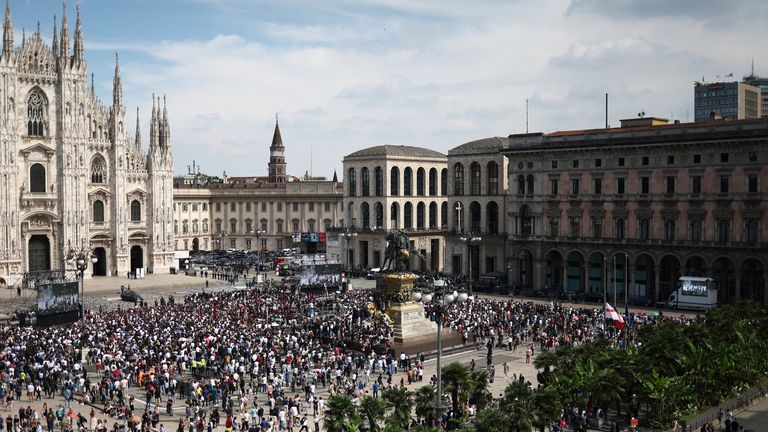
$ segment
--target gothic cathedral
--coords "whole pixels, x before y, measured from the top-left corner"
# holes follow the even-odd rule
[[[72,50],[65,3],[60,33],[55,18],[51,45],[42,40],[39,29],[15,47],[10,7],[6,4],[3,32],[3,48],[0,60],[0,198],[0,278],[30,271],[72,268],[66,258],[68,253],[83,251],[98,260],[89,266],[86,275],[116,276],[132,272],[167,273],[172,265],[174,250],[172,199],[173,164],[168,116],[164,101],[153,98],[148,153],[142,151],[137,110],[135,137],[128,135],[119,64],[116,56],[111,106],[104,104],[94,93],[93,78],[89,89],[80,16],[78,7]]]

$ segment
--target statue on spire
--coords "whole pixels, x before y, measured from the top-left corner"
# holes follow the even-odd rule
[[[3,28],[3,57],[8,58],[13,54],[13,26],[10,9],[9,0],[6,0],[6,7],[4,23]]]

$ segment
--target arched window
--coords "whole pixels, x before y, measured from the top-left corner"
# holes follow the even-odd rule
[[[498,203],[492,201],[487,204],[487,209],[486,213],[488,233],[491,234],[498,234],[499,230],[498,216]]]
[[[448,170],[444,168],[444,169],[441,170],[441,186],[440,195],[442,196],[446,196],[448,192]]]
[[[639,238],[642,240],[649,240],[651,235],[651,223],[650,219],[645,218],[640,220],[639,225]]]
[[[527,194],[529,195],[533,195],[534,193],[534,179],[533,175],[528,175],[526,184],[527,188]]]
[[[28,127],[27,136],[44,136],[45,132],[44,128],[45,124],[45,98],[40,91],[34,91],[30,96],[28,100]]]
[[[464,195],[464,166],[460,163],[456,163],[454,166],[454,195],[460,196]]]
[[[702,230],[702,222],[699,218],[690,220],[690,233],[689,237],[691,241],[700,241],[703,239]]]
[[[480,195],[481,191],[481,175],[480,164],[474,161],[470,166],[470,176],[471,188],[470,195]]]
[[[603,218],[600,216],[595,216],[592,220],[592,225],[593,237],[597,239],[598,239],[602,238],[603,230]]]
[[[437,171],[435,168],[431,168],[429,172],[429,178],[428,193],[431,197],[437,195]]]
[[[413,183],[412,174],[412,170],[410,167],[406,167],[404,170],[403,187],[405,197],[406,196],[412,196],[412,187]]]
[[[441,227],[442,229],[446,229],[448,224],[448,203],[444,201],[441,205],[440,217],[441,223]]]
[[[675,220],[671,219],[667,219],[664,223],[664,240],[675,240],[675,226],[676,228]]]
[[[30,192],[35,193],[46,193],[46,172],[45,167],[41,164],[37,163],[30,166]]]
[[[137,200],[133,200],[131,203],[130,207],[131,221],[136,222],[142,221],[141,220],[141,203]]]
[[[730,240],[730,221],[727,219],[719,219],[718,222],[718,241],[722,242],[726,242]]]
[[[182,234],[188,234],[189,230],[189,223],[186,219],[182,221]]]
[[[618,240],[624,240],[626,236],[626,223],[624,219],[622,218],[617,218],[615,224],[616,228],[615,233],[615,238]]]
[[[525,205],[520,208],[520,232],[522,236],[528,236],[532,234],[532,218],[530,208]]]
[[[517,180],[517,195],[524,195],[525,193],[525,176],[523,175],[518,175]]]
[[[107,175],[106,168],[106,164],[103,157],[100,155],[96,155],[93,159],[91,165],[91,182],[99,184],[106,183]]]
[[[481,232],[481,205],[477,202],[472,202],[470,205],[470,231],[478,233]]]
[[[353,168],[349,168],[348,173],[348,182],[349,196],[353,197],[356,196],[356,170]]]
[[[390,229],[398,229],[400,228],[399,223],[399,204],[395,202],[391,204],[390,213]]]
[[[374,196],[383,196],[383,173],[381,167],[376,166],[374,170],[375,183],[374,188]]]
[[[391,168],[390,181],[390,196],[399,196],[399,184],[400,180],[399,178],[400,174],[398,166]]]
[[[370,211],[369,204],[365,202],[364,201],[361,205],[362,227],[364,229],[370,229]]]
[[[93,204],[93,222],[98,223],[104,223],[104,203],[100,200],[95,200]]]
[[[413,212],[412,204],[410,202],[406,202],[403,211],[404,229],[408,230],[413,228],[412,220]]]
[[[383,207],[382,203],[376,203],[375,206],[375,226],[378,230],[384,226],[383,219],[384,218],[383,211]]]
[[[363,167],[361,171],[361,177],[362,187],[361,196],[369,196],[370,194],[370,186],[369,171],[367,167]]]
[[[417,204],[417,229],[422,230],[425,228],[425,205],[422,201]]]
[[[431,202],[429,206],[429,229],[433,229],[437,228],[437,203],[433,202]]]
[[[487,175],[488,181],[487,190],[488,188],[487,195],[497,195],[498,193],[499,174],[498,169],[498,164],[492,161],[487,164]]]
[[[759,241],[760,236],[759,235],[759,227],[760,219],[747,219],[745,223],[745,241],[750,242],[755,242]]]
[[[425,170],[422,168],[418,168],[417,173],[417,196],[424,196],[425,194]]]

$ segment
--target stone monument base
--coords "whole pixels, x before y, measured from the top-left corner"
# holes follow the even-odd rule
[[[431,321],[424,316],[424,308],[419,304],[410,302],[403,304],[395,304],[386,311],[387,315],[391,318],[393,326],[394,341],[400,343],[410,339],[426,336],[437,336],[437,324]]]
[[[427,319],[424,315],[424,308],[419,304],[415,303],[410,300],[413,289],[413,281],[418,278],[415,274],[408,272],[395,272],[381,274],[377,280],[377,289],[386,295],[392,305],[385,311],[392,321],[394,337],[395,342],[401,343],[408,339],[426,336],[437,336],[437,324]]]

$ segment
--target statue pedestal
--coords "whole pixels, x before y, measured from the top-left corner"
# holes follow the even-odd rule
[[[386,313],[392,319],[394,338],[395,342],[401,343],[409,339],[426,336],[437,336],[437,324],[427,319],[424,315],[424,308],[420,304],[414,303],[407,303],[405,304],[397,304],[387,309]]]
[[[392,321],[395,342],[401,343],[408,339],[426,336],[437,336],[437,324],[427,319],[424,315],[424,309],[422,305],[415,303],[410,300],[413,289],[413,282],[418,277],[411,272],[399,272],[397,273],[384,273],[377,280],[377,289],[389,297],[391,306],[385,311]]]

